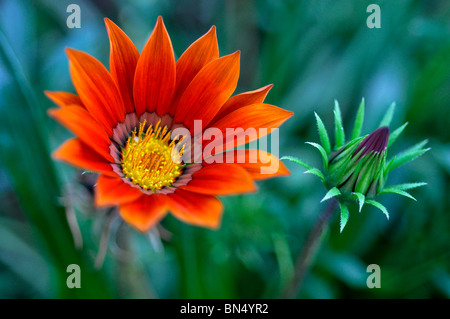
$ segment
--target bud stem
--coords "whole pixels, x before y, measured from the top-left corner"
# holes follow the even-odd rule
[[[307,273],[318,250],[320,246],[323,235],[329,225],[330,220],[333,214],[339,206],[339,201],[332,197],[328,202],[328,204],[320,215],[318,220],[310,233],[304,246],[296,260],[293,279],[288,285],[282,293],[281,298],[286,299],[294,299],[297,295],[304,278]]]

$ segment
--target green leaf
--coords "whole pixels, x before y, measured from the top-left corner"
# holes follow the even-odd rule
[[[328,155],[331,151],[331,147],[328,135],[325,127],[322,121],[319,116],[315,111],[314,113],[316,118],[317,126],[320,138],[322,145]]]
[[[339,104],[337,100],[335,100],[334,114],[335,120],[335,149],[337,149],[341,147],[344,143],[345,139],[345,134],[342,122],[341,110],[340,109]]]
[[[382,211],[385,215],[387,219],[389,219],[389,215],[387,210],[385,206],[384,206],[380,203],[374,200],[366,200],[366,203],[376,207],[377,208]]]
[[[357,192],[355,192],[351,194],[354,195],[357,199],[359,203],[359,211],[360,213],[362,209],[365,202],[365,195],[361,193]]]
[[[325,178],[322,172],[316,168],[313,168],[309,170],[304,172],[306,174],[312,174],[317,176],[323,181],[321,182],[325,182]]]
[[[408,122],[402,125],[402,126],[398,128],[393,132],[390,134],[389,138],[388,147],[392,145],[403,131],[408,124]]]
[[[340,218],[340,232],[341,234],[346,225],[348,221],[349,217],[349,212],[348,207],[344,204],[341,203],[340,206],[341,211]]]
[[[416,201],[416,199],[411,195],[405,191],[396,188],[390,187],[386,187],[388,188],[384,188],[379,194],[383,194],[392,193],[398,194],[412,199]]]
[[[334,187],[329,190],[321,201],[322,202],[334,197],[340,195],[341,193],[339,189],[335,187]]]
[[[357,114],[355,121],[354,127],[353,129],[351,138],[352,140],[359,137],[360,135],[364,119],[365,103],[365,99],[363,98],[358,109]]]
[[[313,168],[312,166],[301,160],[295,157],[291,156],[284,156],[279,159],[281,160],[288,160],[295,163],[300,165],[309,170]]]
[[[393,115],[395,108],[396,104],[397,103],[393,102],[388,109],[379,125],[379,127],[385,126],[389,126],[393,117]]]
[[[324,169],[327,170],[328,168],[328,156],[326,150],[320,145],[316,143],[311,142],[307,142],[305,143],[309,144],[318,149],[321,154],[323,161]]]

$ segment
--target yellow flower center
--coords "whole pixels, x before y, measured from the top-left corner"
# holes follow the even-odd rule
[[[145,131],[145,122],[140,124],[138,133],[135,127],[131,137],[130,135],[125,146],[122,150],[122,170],[125,176],[131,180],[134,184],[139,185],[142,189],[155,191],[167,186],[171,186],[178,176],[182,175],[183,166],[181,159],[184,149],[184,145],[180,150],[179,145],[182,140],[170,140],[171,132],[166,126],[162,129],[159,121],[154,128],[150,125]]]

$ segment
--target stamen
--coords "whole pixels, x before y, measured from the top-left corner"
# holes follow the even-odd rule
[[[122,171],[126,178],[130,178],[131,182],[141,187],[142,189],[155,191],[167,186],[171,186],[182,173],[183,169],[183,165],[181,160],[184,150],[184,145],[179,148],[183,138],[170,140],[171,136],[171,132],[166,126],[162,128],[160,119],[154,128],[151,124],[145,131],[146,121],[139,124],[139,131],[135,128],[127,141],[125,146],[122,150]]]

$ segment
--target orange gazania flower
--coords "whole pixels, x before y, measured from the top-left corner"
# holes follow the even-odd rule
[[[162,219],[169,210],[182,221],[197,225],[214,228],[220,223],[223,206],[216,196],[255,191],[254,180],[289,174],[285,166],[274,155],[258,150],[227,150],[230,145],[226,144],[223,153],[216,153],[214,157],[223,157],[231,151],[235,157],[235,163],[213,163],[203,160],[193,163],[185,163],[182,156],[192,151],[188,147],[180,147],[184,137],[173,138],[171,131],[181,127],[193,132],[195,120],[201,120],[203,130],[212,127],[220,129],[226,137],[227,128],[277,128],[294,113],[263,102],[272,85],[253,91],[231,96],[236,87],[239,75],[239,51],[219,58],[218,45],[214,26],[204,35],[196,41],[175,61],[172,43],[160,16],[141,54],[122,30],[109,19],[105,19],[110,42],[110,72],[95,58],[79,50],[67,49],[72,80],[78,95],[65,92],[46,92],[47,96],[61,108],[49,109],[49,114],[72,131],[77,137],[67,141],[53,154],[55,158],[100,174],[95,189],[95,204],[100,207],[117,205],[122,218],[142,232],[149,229]],[[269,161],[277,161],[276,171],[262,174],[260,168]],[[247,142],[260,138],[264,133],[257,132],[243,139]],[[257,155],[257,162],[247,161],[252,155]],[[205,141],[203,147],[212,142]],[[172,156],[176,148],[176,159]]]

